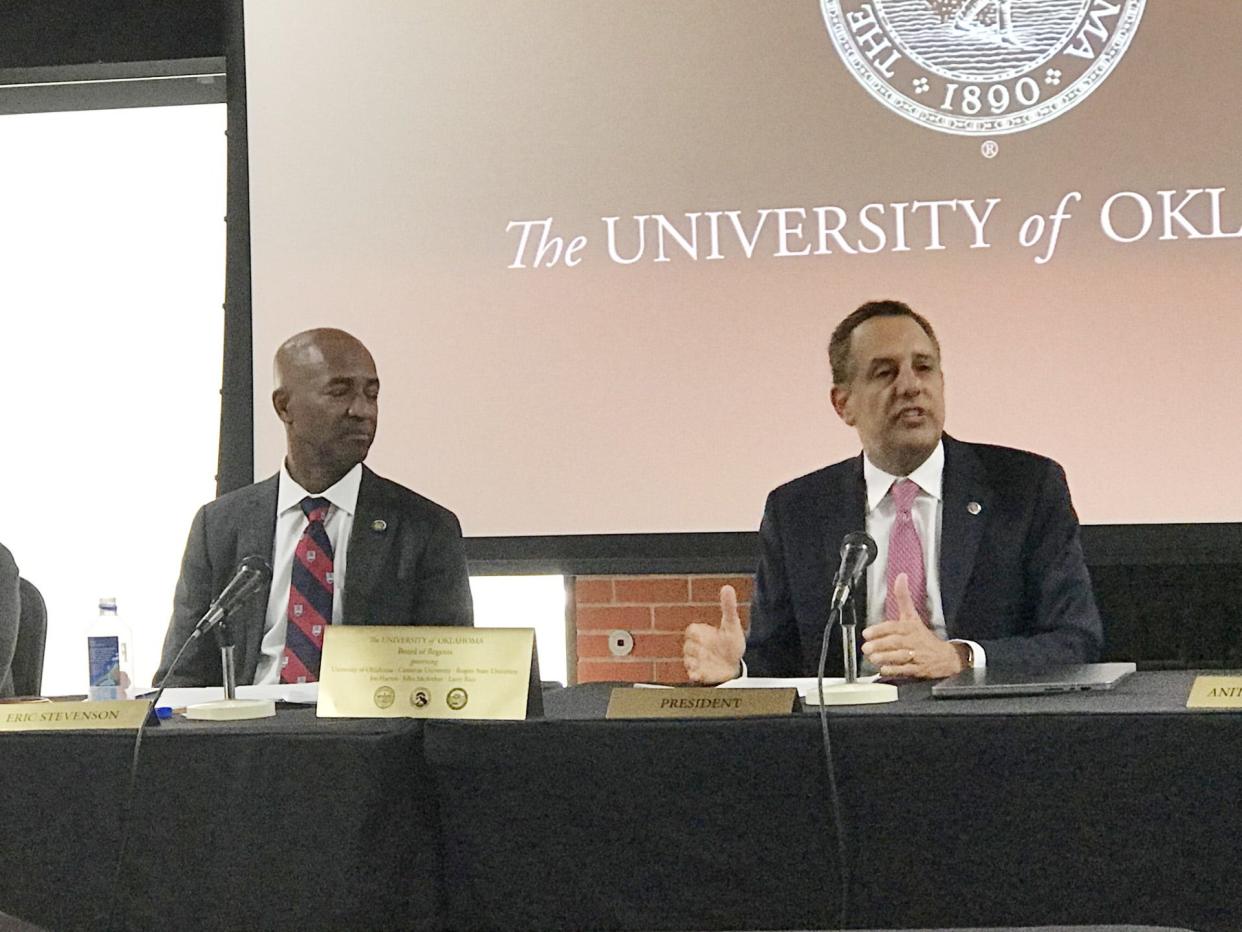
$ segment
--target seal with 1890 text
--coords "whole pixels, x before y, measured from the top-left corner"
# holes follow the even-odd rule
[[[835,47],[852,74],[878,101],[907,119],[939,131],[962,135],[993,135],[1024,131],[1057,117],[1085,99],[1112,72],[1131,42],[1144,10],[1145,0],[821,0],[825,22]]]

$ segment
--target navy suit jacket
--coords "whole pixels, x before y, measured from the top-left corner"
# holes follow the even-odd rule
[[[360,625],[473,625],[472,601],[460,525],[453,512],[396,483],[376,475],[364,466],[349,544],[342,623]],[[230,493],[202,507],[192,522],[156,682],[166,674],[172,659],[247,555],[256,554],[272,561],[278,489],[278,475]],[[271,582],[229,618],[235,634],[236,675],[238,684],[252,684],[258,668]],[[220,651],[213,635],[199,638],[183,656],[167,686],[219,685],[222,681]]]
[[[1082,552],[1078,523],[1062,468],[1050,459],[1008,448],[960,442],[944,436],[945,455],[939,578],[947,636],[975,641],[985,649],[987,666],[1035,670],[1060,664],[1096,661],[1103,643],[1102,626]],[[745,658],[751,676],[808,676],[816,674],[841,539],[850,531],[865,530],[866,492],[861,455],[791,481],[769,494],[760,531],[761,552]],[[826,675],[842,675],[840,628],[834,625]],[[860,586],[858,618],[867,617],[865,587]]]

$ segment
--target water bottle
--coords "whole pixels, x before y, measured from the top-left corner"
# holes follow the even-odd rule
[[[99,615],[89,627],[87,634],[88,662],[88,697],[92,700],[128,699],[132,683],[132,673],[129,629],[119,617],[115,597],[106,597],[99,600]]]

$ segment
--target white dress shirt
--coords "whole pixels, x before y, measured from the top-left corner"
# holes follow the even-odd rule
[[[348,545],[356,510],[362,472],[361,464],[356,465],[330,488],[316,495],[307,492],[290,475],[282,463],[279,480],[273,553],[273,579],[265,619],[265,627],[255,685],[279,683],[281,661],[285,645],[289,594],[295,550],[308,522],[300,506],[305,497],[325,498],[331,503],[324,524],[333,548],[333,602],[331,624],[339,624],[342,618]]]
[[[917,484],[920,490],[911,507],[911,518],[922,542],[930,625],[941,640],[947,638],[939,580],[939,557],[942,533],[944,449],[942,440],[923,463],[905,477],[890,475],[874,464],[864,453],[863,466],[867,500],[866,529],[877,545],[877,557],[867,571],[867,627],[884,621],[887,586],[888,545],[896,516],[896,506],[888,493],[893,483],[908,478]],[[982,669],[986,664],[985,652],[976,642],[953,638],[969,645],[973,652],[973,667]]]

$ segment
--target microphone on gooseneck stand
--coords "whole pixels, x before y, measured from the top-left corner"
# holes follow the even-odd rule
[[[832,584],[832,594],[827,622],[824,630],[817,673],[818,707],[829,792],[829,801],[835,829],[840,889],[839,928],[848,928],[850,881],[847,834],[837,781],[837,770],[834,763],[826,707],[830,701],[825,692],[823,679],[831,631],[834,620],[841,624],[845,657],[845,684],[834,689],[856,690],[862,687],[856,683],[857,671],[856,648],[856,619],[850,601],[864,575],[865,570],[876,558],[878,550],[874,540],[866,532],[856,531],[845,535],[839,550],[840,563]],[[844,612],[848,604],[850,612]]]
[[[877,546],[872,538],[866,532],[857,531],[846,534],[840,548],[840,565],[834,580],[833,595],[824,637],[826,646],[834,614],[841,626],[843,635],[843,667],[845,682],[851,684],[857,681],[856,614],[851,610],[847,615],[844,610],[862,578],[866,569],[876,558]]]
[[[243,558],[234,576],[211,605],[187,641],[187,645],[209,630],[214,630],[221,653],[221,667],[225,696],[224,700],[207,702],[189,706],[185,714],[190,719],[206,718],[220,720],[239,718],[266,717],[275,713],[274,703],[267,700],[251,700],[239,701],[236,696],[236,678],[234,654],[236,632],[229,623],[229,615],[262,589],[271,577],[271,569],[266,560],[256,554]]]
[[[196,628],[190,639],[196,638],[208,630],[213,630],[221,653],[222,676],[226,701],[231,703],[236,701],[236,674],[234,654],[236,632],[228,620],[229,614],[246,602],[264,586],[271,576],[270,566],[265,559],[256,555],[244,557],[233,578],[213,603]],[[196,706],[186,711],[188,717],[199,717],[204,706]],[[213,704],[207,702],[206,707],[215,708]]]

